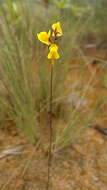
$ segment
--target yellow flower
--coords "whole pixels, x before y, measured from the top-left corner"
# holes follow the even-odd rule
[[[49,58],[47,59],[53,59],[51,60],[57,59],[61,58],[60,57],[58,53],[58,46],[55,44],[51,44],[51,46],[49,48],[50,51],[47,57]]]
[[[55,34],[58,38],[59,37],[63,35],[61,25],[60,27],[60,22],[56,22],[58,23],[54,23],[52,26],[53,31],[54,30],[53,36],[55,36]]]
[[[50,39],[51,33],[50,29],[48,33],[46,32],[41,32],[38,34],[37,35],[38,39],[43,43],[49,45],[51,44]]]
[[[61,25],[60,27],[60,22],[57,22],[52,25],[52,30],[49,30],[49,32],[41,32],[37,34],[38,40],[47,45],[48,45],[49,51],[47,58],[49,59],[56,60],[54,59],[59,59],[60,57],[58,51],[58,46],[56,45],[56,41],[58,38],[59,37],[63,35]]]

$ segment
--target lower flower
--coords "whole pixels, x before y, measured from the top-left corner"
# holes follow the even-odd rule
[[[59,59],[60,57],[58,51],[58,46],[55,44],[51,44],[51,46],[49,48],[50,51],[47,57],[49,58],[47,59],[54,59],[52,60],[56,59]]]

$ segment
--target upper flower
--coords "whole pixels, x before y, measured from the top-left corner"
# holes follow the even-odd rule
[[[63,35],[61,25],[60,27],[60,22],[56,22],[58,23],[54,23],[52,26],[53,31],[54,30],[53,36],[55,36],[59,37]]]

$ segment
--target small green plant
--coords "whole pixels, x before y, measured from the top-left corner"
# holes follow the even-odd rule
[[[71,4],[70,5],[70,1],[68,0],[61,0],[57,1],[59,0],[54,0],[54,4],[61,12],[62,14],[65,9],[69,9]]]
[[[75,5],[71,5],[70,7],[71,11],[71,12],[75,18],[76,16],[77,18],[82,17],[89,13],[89,15],[92,10],[91,7],[88,6],[86,7],[79,6]]]
[[[10,18],[11,19],[15,21],[15,22],[20,19],[20,7],[18,3],[13,1],[14,0],[8,0],[6,4],[5,5],[5,9],[7,10],[8,14],[8,15]],[[9,9],[9,13],[8,11]]]

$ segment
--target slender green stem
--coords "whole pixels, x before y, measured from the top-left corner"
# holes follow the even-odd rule
[[[51,64],[51,66],[50,70],[51,68],[50,73],[50,105],[49,118],[50,116],[49,121],[49,132],[50,130],[49,139],[49,147],[48,162],[48,175],[47,190],[51,189],[50,188],[50,184],[51,180],[50,182],[51,177],[51,173],[52,159],[52,139],[53,135],[52,122],[52,108],[53,94],[53,64]]]

